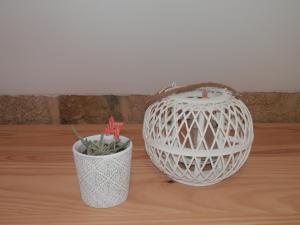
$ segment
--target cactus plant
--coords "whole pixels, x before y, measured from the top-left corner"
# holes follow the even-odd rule
[[[119,152],[127,148],[131,140],[127,140],[125,143],[121,142],[120,137],[120,129],[123,128],[123,123],[115,122],[114,118],[110,116],[109,122],[107,126],[104,130],[103,134],[101,134],[99,140],[89,140],[80,136],[75,128],[76,127],[72,127],[73,132],[79,141],[80,140],[85,149],[82,153],[88,155],[92,155],[96,156],[103,155],[107,155]],[[104,135],[113,135],[113,138],[111,142],[108,142],[104,140]]]

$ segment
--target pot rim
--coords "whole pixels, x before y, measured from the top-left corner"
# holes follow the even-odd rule
[[[132,141],[128,138],[124,136],[120,136],[120,139],[123,140],[130,140],[129,145],[127,148],[119,152],[107,155],[96,155],[98,156],[91,155],[87,155],[82,153],[78,151],[78,147],[81,146],[82,146],[82,144],[80,140],[78,140],[73,144],[72,149],[73,153],[81,157],[101,159],[99,158],[111,158],[117,156],[121,156],[119,155],[125,154],[130,151],[131,151],[132,147]],[[101,134],[96,134],[98,135],[93,135],[85,137],[83,138],[86,138],[90,140],[95,140],[100,138]],[[104,135],[104,139],[112,139],[113,136],[111,135]]]

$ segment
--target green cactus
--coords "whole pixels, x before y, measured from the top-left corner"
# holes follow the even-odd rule
[[[85,149],[82,153],[84,154],[96,156],[103,155],[107,155],[119,152],[126,149],[129,146],[130,140],[127,140],[127,141],[123,143],[118,139],[113,138],[113,140],[109,143],[104,141],[104,136],[105,135],[101,134],[98,142],[97,140],[92,141],[82,137],[78,134],[77,130],[72,125],[72,130],[77,139],[81,141],[84,147],[85,145]]]

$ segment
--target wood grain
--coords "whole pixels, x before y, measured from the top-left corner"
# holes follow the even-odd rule
[[[141,133],[142,125],[128,125],[123,134],[133,139],[134,144],[130,192],[128,200],[123,204],[117,207],[109,209],[95,209],[85,206],[80,199],[79,188],[77,183],[71,151],[71,146],[74,141],[69,125],[38,125],[0,126],[0,224],[29,224],[33,225],[62,224],[70,225],[83,224],[226,224],[300,224],[300,124],[255,124],[255,142],[249,159],[244,167],[234,176],[216,185],[208,187],[192,187],[170,182],[168,178],[157,170],[152,164],[145,153]],[[102,130],[103,126],[95,125],[77,125],[78,130],[84,135],[95,134]]]

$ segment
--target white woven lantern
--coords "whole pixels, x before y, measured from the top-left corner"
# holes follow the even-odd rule
[[[243,102],[235,97],[235,93],[233,89],[223,85],[211,83],[205,83],[179,88],[173,88],[162,91],[150,99],[144,118],[143,134],[146,151],[153,163],[157,167],[170,178],[181,183],[197,186],[203,186],[217,183],[238,171],[245,162],[249,154],[253,140],[253,125],[251,116],[247,108]]]

